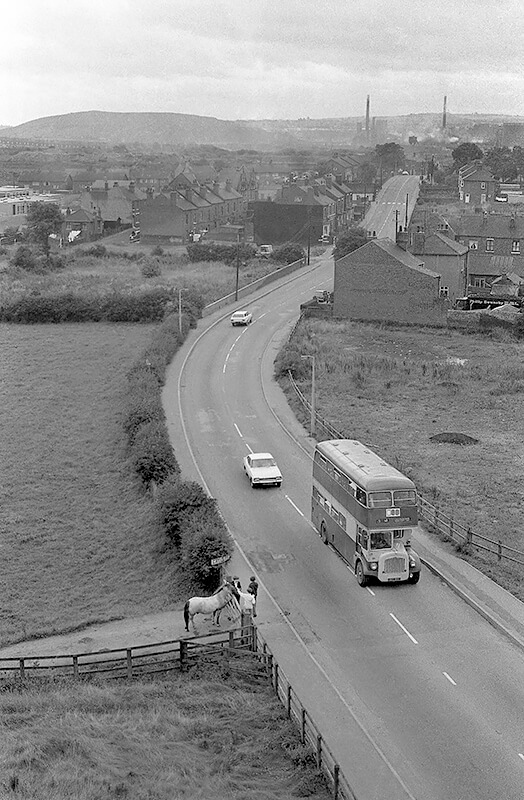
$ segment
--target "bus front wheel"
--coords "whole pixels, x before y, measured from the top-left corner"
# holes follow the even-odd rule
[[[355,568],[355,572],[357,580],[360,586],[364,587],[367,583],[367,576],[365,575],[361,561],[358,561]]]
[[[320,528],[320,535],[325,545],[329,544],[328,543],[328,536],[326,526],[324,521],[322,521]]]

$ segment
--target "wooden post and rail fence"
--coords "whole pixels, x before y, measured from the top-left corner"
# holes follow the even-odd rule
[[[93,678],[131,680],[147,676],[172,672],[187,673],[194,665],[204,663],[227,664],[228,669],[265,682],[269,681],[277,697],[284,706],[288,718],[297,726],[302,744],[310,750],[318,768],[323,774],[336,800],[358,800],[321,732],[255,626],[249,614],[242,614],[239,627],[222,632],[125,648],[83,653],[46,656],[0,657],[0,685],[27,680],[34,676],[57,674],[83,680]]]

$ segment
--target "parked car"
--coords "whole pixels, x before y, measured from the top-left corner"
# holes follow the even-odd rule
[[[273,246],[269,244],[263,244],[258,247],[256,255],[260,257],[270,258],[273,253]]]
[[[233,326],[242,325],[248,326],[252,321],[252,313],[246,310],[236,311],[231,315],[230,320]]]
[[[140,230],[137,229],[133,229],[129,237],[131,242],[135,242],[140,241]]]
[[[272,485],[280,487],[282,483],[282,475],[273,456],[269,453],[252,453],[244,457],[243,462],[243,468],[250,481],[252,488],[259,486],[270,486]]]

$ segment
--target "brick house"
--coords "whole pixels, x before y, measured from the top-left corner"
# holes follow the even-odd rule
[[[64,222],[62,226],[62,238],[64,243],[67,244],[92,241],[98,239],[102,236],[104,224],[100,216],[86,211],[80,208],[74,211],[67,209]]]
[[[213,239],[223,226],[240,224],[243,218],[245,201],[240,193],[233,189],[227,180],[223,186],[215,182],[210,186],[201,186],[181,180],[180,176],[170,184],[171,190],[166,189],[155,197],[150,196],[138,203],[141,237],[142,243],[165,242],[174,242],[185,243],[193,240],[194,234],[205,232],[206,238]]]
[[[468,248],[467,265],[467,288],[488,288],[494,280],[503,274],[514,273],[524,277],[524,217],[516,215],[490,214],[484,212],[480,214],[466,214],[462,217],[456,237],[459,242]]]
[[[440,297],[440,275],[425,267],[421,260],[408,252],[391,240],[387,239],[374,239],[335,262],[334,273],[334,296],[333,317],[380,321],[387,320],[398,322],[440,325],[446,325],[446,313],[450,305],[449,301]]]
[[[449,238],[439,231],[428,235],[422,232],[410,234],[411,242],[409,250],[412,254],[422,259],[425,267],[440,275],[441,280],[440,291],[440,296],[449,298],[453,304],[457,298],[465,296],[466,284],[468,246]]]
[[[110,181],[105,181],[97,188],[84,191],[80,196],[80,207],[89,212],[100,216],[104,223],[104,229],[116,229],[133,224],[136,213],[137,204],[146,197],[145,193],[135,188],[131,181],[127,187],[116,182],[113,186]]]
[[[460,202],[467,206],[476,207],[481,207],[493,202],[497,193],[499,184],[494,178],[490,170],[475,162],[476,163],[466,165],[459,169],[458,182],[459,196]]]
[[[254,236],[257,244],[264,243],[279,244],[289,241],[294,241],[304,244],[308,241],[314,243],[323,236],[330,236],[336,224],[338,196],[330,196],[324,191],[325,187],[292,183],[281,187],[279,195],[274,201],[256,201],[249,204],[249,210],[253,215]]]

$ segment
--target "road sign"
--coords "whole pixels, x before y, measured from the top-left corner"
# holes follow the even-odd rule
[[[210,561],[210,565],[213,566],[218,566],[225,563],[230,559],[230,555],[225,555],[220,557],[212,558]]]

